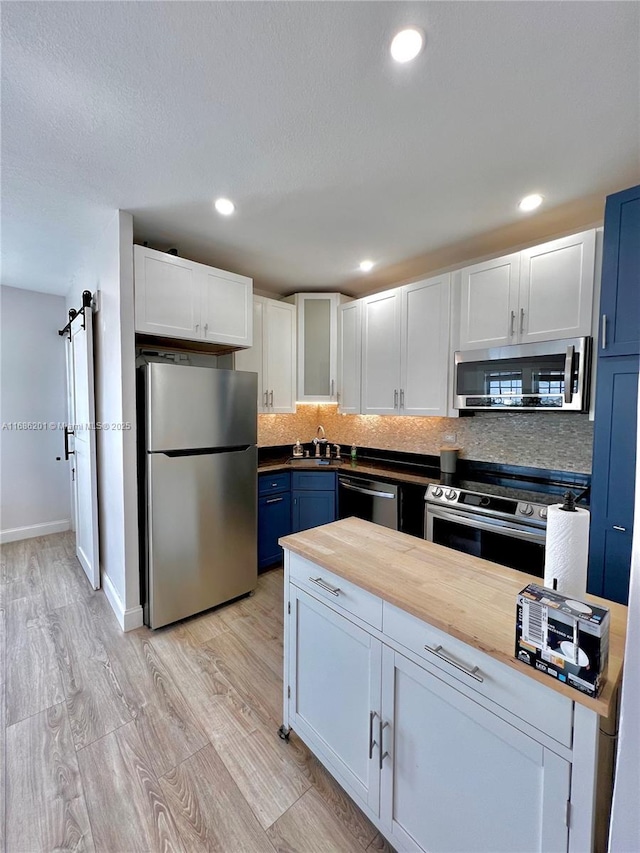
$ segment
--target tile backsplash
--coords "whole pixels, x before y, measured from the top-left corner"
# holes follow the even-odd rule
[[[258,444],[262,446],[294,444],[297,439],[304,443],[312,441],[319,423],[324,427],[327,439],[334,443],[391,450],[437,455],[442,445],[453,443],[461,448],[460,456],[472,460],[590,473],[592,457],[593,423],[586,414],[560,413],[523,413],[503,412],[481,413],[473,417],[453,418],[340,415],[335,405],[298,405],[297,414],[258,415]]]

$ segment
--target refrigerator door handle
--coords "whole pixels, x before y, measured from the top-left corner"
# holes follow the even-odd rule
[[[254,445],[240,445],[238,446],[230,446],[203,448],[183,450],[150,451],[150,455],[159,454],[172,458],[201,455],[209,455],[233,452],[243,452]]]

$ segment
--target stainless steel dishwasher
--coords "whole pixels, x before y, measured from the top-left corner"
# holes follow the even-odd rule
[[[397,530],[399,515],[398,486],[361,477],[339,475],[338,480],[338,512],[340,518],[357,517],[393,529]]]

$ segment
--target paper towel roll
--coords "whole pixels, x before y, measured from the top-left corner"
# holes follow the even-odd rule
[[[544,580],[544,586],[553,589],[557,580],[557,589],[561,594],[581,599],[586,594],[590,512],[582,508],[577,508],[575,512],[561,510],[561,504],[555,504],[548,507]]]

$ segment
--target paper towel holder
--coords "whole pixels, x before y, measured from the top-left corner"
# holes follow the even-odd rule
[[[577,512],[576,505],[576,495],[570,490],[566,491],[563,497],[564,503],[560,507],[561,510],[569,512]]]

